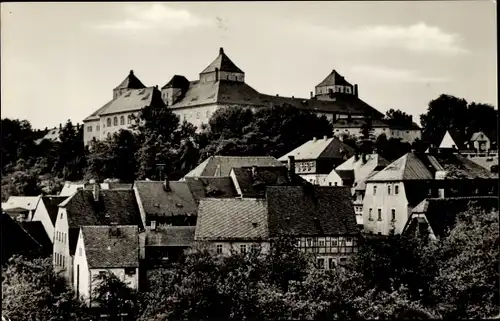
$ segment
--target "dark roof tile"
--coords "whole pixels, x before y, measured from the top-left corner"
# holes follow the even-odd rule
[[[193,245],[194,241],[195,232],[196,226],[162,226],[157,228],[153,231],[147,231],[146,236],[146,246],[154,246],[177,247],[189,247]]]
[[[217,177],[222,176],[228,177],[232,168],[236,167],[257,166],[285,166],[275,158],[270,156],[250,156],[246,157],[236,156],[211,156],[204,161],[189,173],[184,176],[187,177],[204,177],[213,176]]]
[[[222,198],[235,197],[238,195],[235,188],[231,177],[186,177],[185,180],[194,198],[197,203],[204,198]]]

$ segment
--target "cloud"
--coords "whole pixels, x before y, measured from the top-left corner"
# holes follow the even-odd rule
[[[357,77],[365,78],[369,78],[379,80],[392,81],[396,82],[417,83],[439,83],[448,82],[451,80],[449,78],[426,76],[422,75],[419,71],[415,70],[403,69],[397,69],[385,66],[374,66],[362,65],[360,66],[356,66],[351,68],[351,72]]]
[[[121,20],[107,22],[96,26],[97,29],[108,30],[138,32],[148,30],[162,30],[177,31],[200,26],[206,24],[207,20],[197,16],[186,10],[173,8],[160,3],[152,4],[130,4],[126,5],[125,10],[126,17]]]
[[[435,53],[447,55],[455,55],[467,53],[468,51],[460,45],[461,38],[460,35],[453,33],[448,33],[435,26],[430,26],[425,23],[421,22],[408,26],[389,26],[379,25],[362,27],[354,29],[330,28],[310,25],[306,26],[301,26],[310,36],[318,38],[322,41],[336,41],[342,46],[348,46],[354,48],[374,49],[381,48],[388,49],[386,48],[402,49],[416,53]]]

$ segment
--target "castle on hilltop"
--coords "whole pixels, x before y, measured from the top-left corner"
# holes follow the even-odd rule
[[[358,85],[349,83],[341,74],[334,70],[320,83],[315,88],[315,93],[311,92],[309,98],[283,97],[259,93],[245,82],[245,73],[232,62],[221,47],[217,58],[200,72],[198,80],[191,81],[181,75],[174,75],[161,89],[156,86],[146,87],[131,70],[128,76],[113,91],[113,99],[84,119],[84,141],[87,145],[93,138],[100,140],[122,129],[130,128],[133,116],[146,106],[154,106],[170,108],[183,120],[187,121],[200,128],[202,124],[207,124],[212,114],[219,108],[227,106],[240,106],[255,109],[268,106],[292,106],[326,116],[333,124],[335,136],[342,138],[345,134],[361,136],[361,128],[369,117],[376,136],[382,133],[386,134],[387,138],[395,137],[411,143],[422,134],[420,128],[414,123],[408,128],[395,128],[388,125],[383,119],[383,114],[363,101],[358,96]]]

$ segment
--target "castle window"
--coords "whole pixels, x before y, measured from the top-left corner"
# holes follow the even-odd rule
[[[113,125],[116,126],[118,125],[118,119],[119,118],[115,117],[113,119]]]
[[[201,118],[200,117],[200,113],[198,111],[196,114],[197,119]]]
[[[107,120],[107,126],[110,127],[111,127],[111,118],[108,117]]]
[[[120,119],[120,125],[124,125],[125,123],[124,116],[121,116]]]
[[[131,122],[131,116],[130,114],[127,118],[127,124],[130,124]]]

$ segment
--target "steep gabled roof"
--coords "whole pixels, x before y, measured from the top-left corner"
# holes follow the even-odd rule
[[[332,70],[332,72],[320,83],[315,87],[329,86],[340,85],[344,86],[346,85],[353,86],[348,82],[347,82],[343,76],[339,74],[336,70]]]
[[[170,88],[179,88],[186,89],[188,88],[190,84],[189,80],[185,77],[180,75],[174,75],[168,83],[161,88],[161,89]]]
[[[117,229],[118,233],[114,235],[110,233],[112,226],[83,226],[81,230],[87,261],[89,268],[114,268],[139,267],[139,249],[138,226],[120,226],[112,227]]]
[[[287,161],[289,156],[294,156],[296,160],[307,160],[348,158],[354,155],[355,149],[344,143],[337,138],[333,137],[331,138],[313,139],[303,144],[290,152],[279,158],[280,161]]]
[[[133,70],[130,70],[129,75],[114,89],[140,89],[145,88],[144,84],[135,76]]]
[[[480,131],[478,132],[473,133],[471,138],[470,141],[475,141],[481,139],[486,139],[490,140],[489,139],[486,134],[483,133],[485,132]]]
[[[434,178],[433,174],[422,162],[414,153],[407,153],[387,166],[376,174],[367,180],[367,182],[378,181],[395,181],[418,180],[431,180]]]
[[[452,137],[449,131],[446,131],[446,132],[439,146],[439,148],[457,148],[459,147],[455,141]]]
[[[232,177],[186,177],[185,180],[193,197],[197,203],[204,198],[224,198],[235,197],[238,195],[231,178]]]
[[[57,206],[60,204],[68,198],[67,196],[43,196],[42,199],[43,204],[44,204],[52,223],[52,224],[56,225],[55,224],[57,217],[59,207]]]
[[[34,211],[37,207],[41,196],[10,196],[6,203],[5,202],[5,207],[6,208],[2,207],[3,210],[7,210],[13,208],[22,208],[30,211]],[[4,205],[3,203],[2,206]]]
[[[214,72],[217,68],[220,71],[243,73],[243,71],[236,66],[231,60],[224,52],[223,48],[220,48],[218,57],[208,66],[201,72],[201,74],[206,73]]]
[[[498,179],[498,174],[490,171],[471,160],[462,156],[463,155],[448,153],[439,153],[432,156],[427,156],[434,158],[439,164],[442,170],[446,171],[446,175],[445,179],[449,180],[458,179]]]
[[[235,167],[258,166],[285,166],[275,158],[271,156],[211,156],[208,158],[187,174],[184,177],[205,177],[209,176],[216,177],[224,176],[228,177],[232,168]]]
[[[267,205],[266,201],[262,199],[246,199],[233,198],[229,199],[205,199],[200,201],[199,210],[195,235],[195,240],[199,241],[206,240],[264,240],[268,238]]]
[[[289,232],[296,236],[321,235],[355,235],[359,232],[353,207],[351,201],[350,189],[345,187],[301,186],[281,186],[279,187],[268,187],[266,195],[268,205],[269,225],[269,231],[270,235],[274,235],[284,232]]]
[[[138,194],[139,199],[145,211],[146,215],[161,216],[194,215],[196,215],[197,209],[197,205],[187,183],[186,182],[174,181],[169,182],[169,190],[164,190],[164,182],[160,181],[136,181],[134,184]]]

